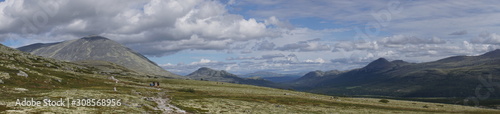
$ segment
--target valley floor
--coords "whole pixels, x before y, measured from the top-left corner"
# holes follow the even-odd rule
[[[64,87],[49,89],[21,89],[13,85],[0,85],[0,112],[7,113],[37,113],[44,112],[67,113],[79,113],[83,112],[90,113],[500,113],[500,110],[496,110],[445,104],[395,100],[388,99],[388,103],[379,102],[381,99],[369,98],[355,98],[335,97],[294,91],[246,85],[205,81],[170,79],[128,77],[114,77],[120,81],[116,83],[104,76],[98,76],[89,77],[95,79],[93,83],[101,83],[99,84],[88,84],[82,83],[81,86],[72,88]],[[42,99],[47,98],[54,99],[58,98],[81,99],[89,98],[98,99],[119,99],[123,102],[121,106],[109,107],[99,107],[95,106],[87,107],[25,107],[15,106],[16,99],[21,99],[28,98]],[[152,87],[148,85],[151,81],[156,81],[161,83],[160,87]]]

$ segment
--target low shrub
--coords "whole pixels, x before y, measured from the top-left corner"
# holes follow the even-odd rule
[[[179,89],[178,91],[183,92],[195,93],[195,90],[192,88],[181,88],[183,89]]]
[[[389,100],[385,99],[381,99],[381,100],[378,101],[384,103],[389,103]]]

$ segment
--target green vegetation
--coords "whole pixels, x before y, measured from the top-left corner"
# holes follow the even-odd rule
[[[480,101],[479,105],[491,108],[497,108],[499,103],[500,95],[500,91],[492,91],[500,87],[489,84],[499,82],[500,78],[497,74],[500,74],[500,58],[497,57],[500,55],[500,50],[496,50],[477,56],[458,56],[446,58],[437,61],[421,63],[408,63],[401,60],[389,61],[382,58],[372,62],[365,67],[348,71],[333,73],[329,74],[325,72],[319,71],[310,72],[311,75],[306,75],[288,86],[300,91],[310,92],[320,94],[335,95],[339,96],[343,95],[350,96],[385,96],[400,99],[418,99],[419,101],[434,102],[453,104],[465,104],[464,99],[471,97],[476,97],[476,91],[480,89],[482,90],[489,89],[484,94],[488,94],[488,99],[484,99]],[[440,98],[440,100],[435,100],[430,98]],[[336,72],[334,71],[326,71],[329,72]]]
[[[379,101],[379,102],[384,103],[389,103],[390,101],[386,99],[382,99],[380,100]]]
[[[177,91],[184,92],[195,93],[195,90],[191,88],[182,88],[184,89],[180,89]]]
[[[435,112],[489,112],[484,109],[454,105],[447,105],[443,107],[435,108],[421,108],[425,105],[445,105],[443,104],[391,100],[391,103],[379,103],[379,99],[365,98],[348,98],[342,97],[334,98],[329,96],[300,92],[269,88],[254,86],[234,84],[227,83],[223,85],[208,81],[182,80],[166,79],[161,81],[163,87],[179,91],[170,94],[174,104],[179,107],[188,107],[196,112],[221,113],[225,112],[232,113],[318,113],[333,113],[337,112],[346,113],[385,113],[389,112],[410,113],[416,113],[420,112],[424,113]],[[181,92],[185,88],[193,88],[197,93]]]
[[[82,66],[77,64],[53,60],[18,52],[13,50],[8,53],[0,53],[0,70],[4,84],[0,84],[0,113],[181,113],[186,111],[193,113],[439,113],[500,113],[500,111],[496,110],[454,105],[397,100],[393,100],[389,103],[380,103],[379,99],[369,98],[357,98],[337,97],[301,92],[247,85],[206,81],[158,78],[150,78],[130,72],[117,66],[107,65],[105,70],[99,71],[119,71],[123,73],[101,73],[95,70],[100,67]],[[82,107],[29,107],[15,106],[15,100],[24,98],[34,98],[35,100],[50,99],[119,99],[122,105],[113,107],[96,106]],[[150,82],[160,82],[162,86],[156,87],[148,86]],[[16,76],[19,71],[26,72],[29,76]],[[425,106],[429,108],[421,108]]]

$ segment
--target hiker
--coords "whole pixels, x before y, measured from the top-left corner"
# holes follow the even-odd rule
[[[151,85],[149,86],[154,86],[156,84],[153,82],[149,84]]]

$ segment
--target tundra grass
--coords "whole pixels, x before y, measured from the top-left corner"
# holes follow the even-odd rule
[[[162,111],[154,109],[159,105],[153,101],[146,99],[152,97],[167,98],[171,100],[171,103],[183,110],[193,113],[500,113],[498,110],[485,109],[472,107],[445,104],[395,100],[389,99],[389,103],[381,103],[377,98],[356,98],[338,97],[286,90],[247,85],[217,82],[189,80],[156,78],[149,78],[130,76],[114,76],[120,81],[117,83],[106,78],[110,77],[105,75],[82,74],[71,72],[62,72],[46,70],[37,70],[43,75],[27,72],[30,76],[26,77],[15,76],[16,71],[5,71],[10,73],[11,79],[5,80],[5,84],[0,85],[0,111],[11,113],[33,113],[37,112],[74,113],[82,112],[95,113],[161,113]],[[12,104],[17,98],[33,98],[37,99],[50,98],[67,98],[78,99],[91,98],[102,99],[106,98],[115,99],[121,99],[124,105],[117,107],[17,107]],[[149,83],[155,81],[160,82],[161,87],[150,87]],[[24,88],[28,91],[19,91],[14,88]],[[54,80],[59,77],[62,81]],[[49,73],[51,76],[44,75]],[[117,91],[112,90],[116,87]]]
[[[333,113],[337,112],[352,113],[498,113],[498,110],[494,110],[455,105],[408,101],[394,100],[390,99],[388,103],[382,103],[378,101],[381,99],[371,98],[357,98],[335,97],[308,93],[286,90],[262,87],[227,83],[204,81],[187,80],[163,79],[160,87],[176,91],[170,94],[174,104],[180,107],[191,110],[195,112],[202,113],[206,112],[211,113],[272,113],[278,111],[288,113]],[[143,80],[146,81],[159,81],[157,80]]]

